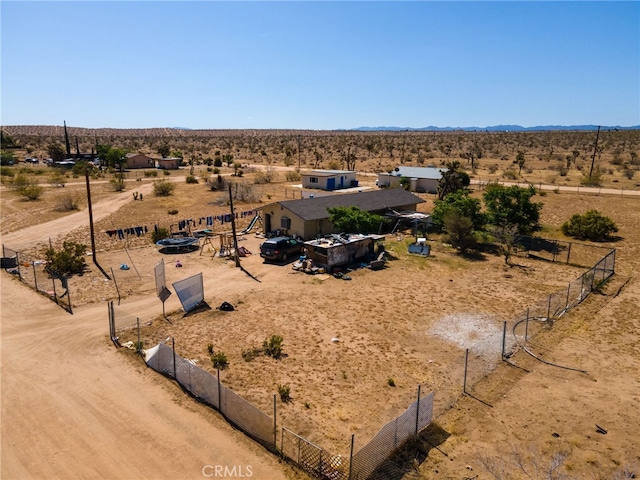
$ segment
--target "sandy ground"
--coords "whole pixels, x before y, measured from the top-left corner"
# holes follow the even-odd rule
[[[106,335],[106,311],[103,303],[76,308],[71,316],[53,303],[2,271],[1,301],[2,369],[1,477],[8,479],[45,478],[206,478],[203,474],[215,473],[215,468],[236,468],[236,472],[267,480],[295,476],[273,456],[230,426],[216,413],[193,402],[181,390],[147,369],[143,363],[133,363],[125,353],[116,351]],[[86,212],[64,218],[63,225],[57,221],[3,236],[3,242],[13,242],[43,240],[56,231],[65,231],[78,223],[86,223]],[[118,209],[123,200],[117,199],[97,205],[94,213],[97,219]],[[147,297],[140,300],[139,308],[146,308],[157,300]]]
[[[574,476],[603,479],[617,466],[638,463],[638,410],[640,357],[638,347],[640,288],[635,276],[638,268],[640,217],[637,199],[548,194],[543,217],[549,236],[569,215],[593,207],[613,216],[621,228],[617,275],[604,295],[594,296],[535,340],[536,350],[558,364],[577,366],[587,374],[542,365],[519,353],[513,361],[526,370],[502,365],[481,381],[494,357],[482,347],[498,338],[501,322],[522,312],[526,306],[561,288],[583,271],[518,257],[519,268],[504,267],[500,258],[490,256],[479,262],[465,262],[435,244],[431,259],[402,258],[377,273],[365,269],[354,271],[350,282],[295,273],[287,266],[263,264],[257,254],[242,260],[244,267],[261,282],[251,279],[230,261],[198,252],[185,255],[161,255],[154,246],[134,245],[128,251],[99,245],[101,266],[115,269],[124,299],[117,309],[120,325],[132,325],[139,316],[143,322],[146,346],[173,334],[179,353],[207,367],[207,342],[226,352],[232,362],[222,381],[266,411],[277,383],[290,383],[294,402],[281,408],[282,422],[330,450],[343,454],[353,431],[360,445],[414,399],[417,384],[436,390],[436,423],[442,435],[428,438],[439,446],[408,476],[426,478],[492,478],[480,467],[482,455],[509,458],[511,446],[539,448],[541,458],[560,449],[569,451],[565,469]],[[106,300],[116,298],[115,288],[94,269],[72,281],[77,306],[73,316],[2,274],[2,478],[44,477],[167,478],[199,477],[204,464],[253,464],[254,478],[280,478],[292,472],[283,470],[276,460],[210,412],[194,403],[168,381],[135,364],[125,352],[115,352],[107,338]],[[214,309],[183,318],[176,294],[165,304],[173,325],[162,319],[151,270],[160,259],[165,259],[168,283],[204,271],[205,299]],[[47,239],[53,231],[71,231],[71,238],[86,238],[86,212],[66,216],[66,222],[3,235],[2,242],[12,246]],[[122,224],[139,221],[139,202],[128,202],[122,197],[94,208],[96,222],[109,227],[115,213]],[[274,333],[284,334],[286,358],[278,362],[262,357],[244,363],[240,353]],[[471,347],[476,367],[470,390],[475,397],[460,397],[463,357],[465,348]],[[260,239],[248,234],[241,243],[255,253]],[[214,310],[224,300],[236,305],[236,312],[224,313]],[[135,264],[136,269],[121,273],[116,267],[123,262]],[[196,216],[198,212],[180,204],[181,214]],[[402,251],[405,240],[392,239],[388,243]],[[595,432],[595,423],[609,430],[606,435]],[[168,453],[179,448],[187,450],[178,456]],[[55,368],[43,368],[42,357]],[[397,387],[386,384],[393,377]]]

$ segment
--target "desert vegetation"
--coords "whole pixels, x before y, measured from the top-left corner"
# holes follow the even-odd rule
[[[265,130],[91,129],[68,127],[70,136],[77,139],[81,151],[96,151],[117,169],[123,165],[125,152],[139,152],[153,156],[168,155],[181,157],[186,165],[203,165],[219,168],[226,165],[242,176],[244,164],[282,165],[306,169],[317,168],[334,169],[338,168],[378,172],[390,170],[398,165],[443,166],[448,162],[458,162],[469,175],[503,179],[581,185],[606,185],[619,184],[631,189],[640,164],[640,132],[636,130],[602,130],[596,147],[596,134],[592,131],[491,132],[483,131],[468,132],[388,131],[373,132],[351,131]],[[21,160],[27,156],[43,159],[56,157],[62,148],[63,128],[54,126],[4,126],[3,131],[3,158]],[[272,182],[273,170],[270,175],[259,176],[259,182]]]

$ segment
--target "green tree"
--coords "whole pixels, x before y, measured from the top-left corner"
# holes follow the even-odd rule
[[[479,231],[483,229],[486,223],[486,215],[481,212],[481,200],[470,197],[468,190],[459,190],[449,194],[442,200],[435,200],[433,209],[431,214],[431,218],[434,228],[439,231],[443,230],[445,225],[445,217],[448,211],[455,209],[459,210],[462,215],[470,219],[472,222],[474,230]]]
[[[15,164],[15,158],[13,152],[5,151],[7,150],[2,150],[0,154],[0,165],[5,166],[11,165]]]
[[[167,158],[169,155],[171,150],[169,145],[167,141],[165,141],[158,147],[157,151],[162,157],[163,158]]]
[[[571,217],[569,221],[565,222],[561,227],[562,233],[567,236],[582,240],[589,240],[599,242],[609,240],[611,234],[617,232],[618,228],[614,222],[608,217],[604,216],[598,211],[594,209],[588,211],[582,215],[576,214]]]
[[[75,242],[65,241],[61,250],[55,250],[52,246],[45,251],[45,257],[46,263],[43,271],[50,275],[68,275],[76,273],[82,273],[86,267],[85,255],[86,251],[86,246]]]
[[[490,184],[486,189],[483,197],[487,213],[487,218],[488,222],[496,227],[501,227],[516,226],[519,234],[527,235],[540,230],[541,226],[539,222],[540,214],[543,204],[541,203],[532,202],[531,199],[536,193],[535,187],[531,186],[526,188],[515,186],[506,187],[498,184]]]
[[[466,253],[477,244],[473,232],[473,224],[472,220],[464,215],[461,211],[456,208],[450,208],[447,212],[444,218],[444,227],[447,233],[447,240],[455,248],[462,253]]]
[[[65,160],[66,153],[64,149],[61,144],[56,142],[51,142],[47,147],[47,152],[49,156],[53,161],[57,162]]]
[[[470,183],[470,177],[460,168],[460,162],[456,161],[450,161],[445,164],[446,170],[442,172],[442,176],[438,182],[437,193],[438,191],[438,199],[441,200],[447,195],[456,191],[466,188]]]
[[[336,230],[347,233],[359,233],[363,234],[376,233],[379,231],[380,225],[383,220],[381,216],[364,211],[355,206],[348,207],[336,207],[328,208],[329,220]]]
[[[126,165],[126,156],[127,150],[120,148],[115,148],[111,147],[108,151],[105,158],[107,165],[111,167],[116,168],[122,173]]]

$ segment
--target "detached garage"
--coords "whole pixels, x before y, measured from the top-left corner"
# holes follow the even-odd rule
[[[400,181],[403,177],[409,180],[409,191],[428,193],[437,193],[438,184],[442,176],[442,172],[448,170],[444,168],[426,167],[402,167],[396,167],[393,171],[384,173],[379,173],[377,182],[379,187],[396,187],[400,185]]]

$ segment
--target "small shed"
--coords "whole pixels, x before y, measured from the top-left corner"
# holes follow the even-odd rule
[[[377,183],[379,187],[398,187],[402,178],[409,179],[409,191],[428,193],[437,193],[438,184],[443,174],[447,169],[443,168],[427,167],[410,167],[400,166],[389,172],[379,173]]]
[[[321,189],[330,191],[344,188],[357,187],[358,183],[355,171],[337,170],[311,170],[313,171],[301,173],[302,183],[303,188]]]
[[[150,157],[141,153],[130,153],[126,155],[126,168],[129,169],[150,168],[154,168],[155,164],[154,159]]]
[[[358,261],[365,261],[375,258],[376,252],[376,245],[386,238],[382,235],[342,234],[333,234],[325,237],[304,242],[307,258],[311,259],[316,266],[323,268],[330,272],[337,268],[353,264]]]

